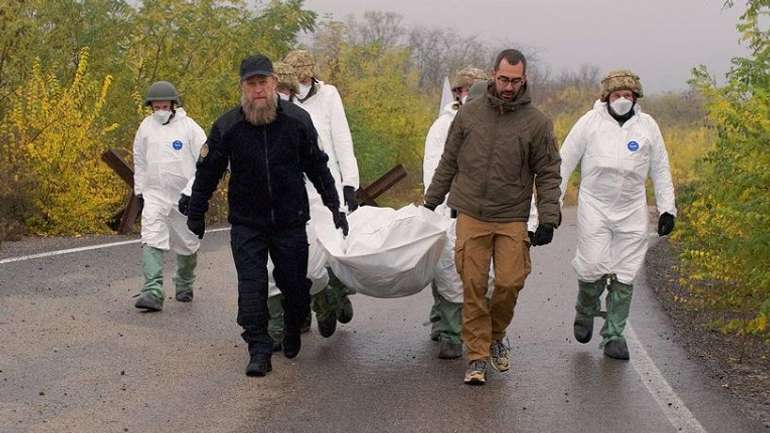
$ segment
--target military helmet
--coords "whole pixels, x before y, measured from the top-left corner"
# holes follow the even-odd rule
[[[643,97],[643,91],[639,76],[638,76],[629,70],[616,70],[614,71],[610,71],[606,77],[601,82],[601,101],[606,102],[611,93],[618,90],[630,90],[639,98]]]
[[[308,50],[295,50],[288,53],[285,57],[283,61],[291,65],[295,70],[298,80],[302,80],[308,78],[315,78],[319,75],[315,58]]]
[[[273,69],[278,82],[278,87],[285,87],[295,94],[299,92],[299,82],[294,68],[289,63],[278,61],[273,64]]]
[[[452,78],[450,85],[453,90],[461,87],[469,89],[476,81],[489,79],[489,74],[478,68],[467,66],[457,72]]]
[[[144,99],[145,105],[150,105],[154,101],[172,101],[179,105],[180,103],[180,96],[173,84],[167,81],[157,81],[150,86]]]

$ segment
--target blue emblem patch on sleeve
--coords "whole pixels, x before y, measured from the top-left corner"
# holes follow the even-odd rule
[[[177,150],[177,151],[182,149],[183,147],[183,142],[179,140],[176,140],[172,142],[172,145],[173,149]]]

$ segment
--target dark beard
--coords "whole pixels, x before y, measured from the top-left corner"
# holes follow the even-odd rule
[[[245,95],[242,94],[241,101],[242,110],[247,121],[252,124],[258,126],[272,123],[277,118],[277,102],[275,96],[266,98],[266,104],[261,107],[257,107],[255,103],[247,101]]]

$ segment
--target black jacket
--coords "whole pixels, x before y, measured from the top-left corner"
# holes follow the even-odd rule
[[[228,195],[229,209],[229,223],[236,225],[245,225],[257,228],[286,228],[304,225],[309,219],[309,207],[303,172],[313,184],[321,196],[324,204],[335,212],[339,210],[339,199],[335,189],[334,180],[327,166],[328,157],[318,146],[317,133],[307,112],[292,103],[278,101],[276,120],[270,124],[255,126],[246,121],[240,107],[233,108],[215,121],[198,163],[189,206],[189,219],[202,218],[208,209],[208,202],[229,163],[231,172]]]

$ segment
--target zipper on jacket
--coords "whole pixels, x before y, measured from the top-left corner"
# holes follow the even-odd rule
[[[267,131],[268,125],[264,125],[263,133],[264,145],[265,164],[267,180],[267,184],[270,202],[270,209],[271,221],[274,226],[275,224],[275,216],[273,202],[273,197],[271,185],[270,168],[269,162],[268,147],[268,136]]]
[[[491,170],[491,163],[493,155],[495,148],[496,141],[497,141],[500,118],[503,113],[501,109],[496,119],[490,147],[487,156],[487,161],[484,179],[483,189],[482,191],[481,198],[485,200],[487,198],[487,194],[489,179],[489,174]],[[480,216],[484,216],[484,206],[480,206],[478,211]]]

